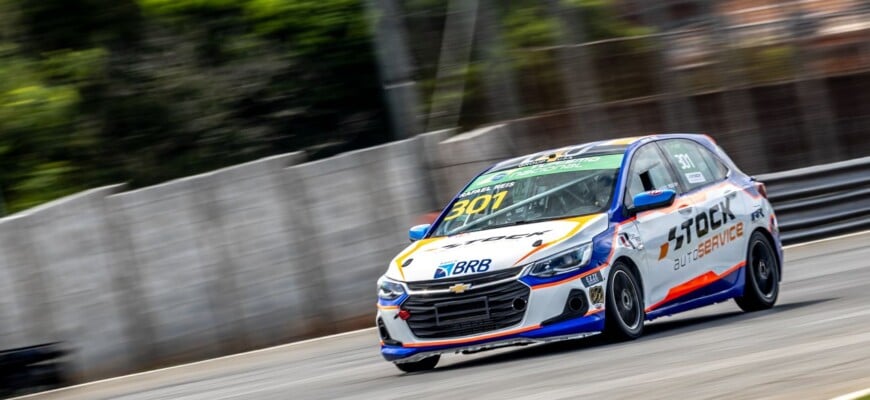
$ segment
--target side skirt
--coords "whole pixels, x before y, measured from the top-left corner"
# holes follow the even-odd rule
[[[689,293],[672,303],[646,313],[646,320],[652,320],[661,317],[668,316],[690,310],[726,301],[743,295],[745,284],[746,269],[742,268],[734,273],[741,274],[737,278],[735,283],[731,287],[709,294],[703,294],[704,291],[709,291],[709,287],[702,288],[693,293]]]

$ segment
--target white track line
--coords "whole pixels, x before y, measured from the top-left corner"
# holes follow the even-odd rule
[[[99,384],[108,383],[124,379],[139,377],[151,374],[199,365],[212,362],[226,360],[269,351],[321,341],[355,334],[375,330],[375,327],[371,327],[362,329],[309,339],[281,345],[240,353],[184,364],[126,375],[105,379],[38,393],[14,398],[15,399],[24,399],[42,395],[50,394],[62,391],[77,389]],[[808,242],[785,246],[784,249],[788,249],[852,237],[870,233],[870,230]],[[834,399],[837,400],[848,400],[853,399],[848,397]]]
[[[854,400],[864,396],[870,395],[870,389],[865,389],[863,390],[854,392],[840,396],[837,397],[830,400]]]

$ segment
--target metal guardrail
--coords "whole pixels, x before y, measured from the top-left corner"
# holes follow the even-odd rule
[[[65,381],[63,374],[63,366],[60,360],[67,352],[57,343],[49,343],[21,348],[0,351],[0,398],[52,389],[62,386]]]
[[[783,242],[788,244],[866,229],[870,228],[870,156],[841,162],[755,176],[758,181],[764,182],[778,219]]]

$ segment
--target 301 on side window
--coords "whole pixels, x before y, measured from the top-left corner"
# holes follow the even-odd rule
[[[675,157],[679,163],[682,170],[683,169],[691,169],[695,168],[695,165],[691,159],[687,154],[683,153],[679,154],[676,154]]]

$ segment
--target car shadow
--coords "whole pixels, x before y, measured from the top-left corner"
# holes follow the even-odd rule
[[[827,298],[780,304],[769,310],[749,313],[734,311],[702,316],[652,322],[647,323],[643,337],[639,338],[636,342],[643,342],[669,336],[683,334],[689,332],[712,328],[741,321],[745,321],[786,312],[835,300],[837,298]],[[466,368],[548,356],[554,354],[578,351],[604,346],[621,344],[612,342],[602,335],[597,335],[588,338],[536,345],[532,345],[512,351],[485,356],[440,367],[426,373],[437,373]]]
[[[732,311],[728,312],[694,317],[683,318],[670,320],[666,318],[650,323],[645,326],[645,338],[672,336],[688,332],[716,327],[742,321],[746,321],[786,312],[835,300],[837,298],[827,298],[823,299],[808,300],[776,305],[774,308],[768,310],[753,312]]]

